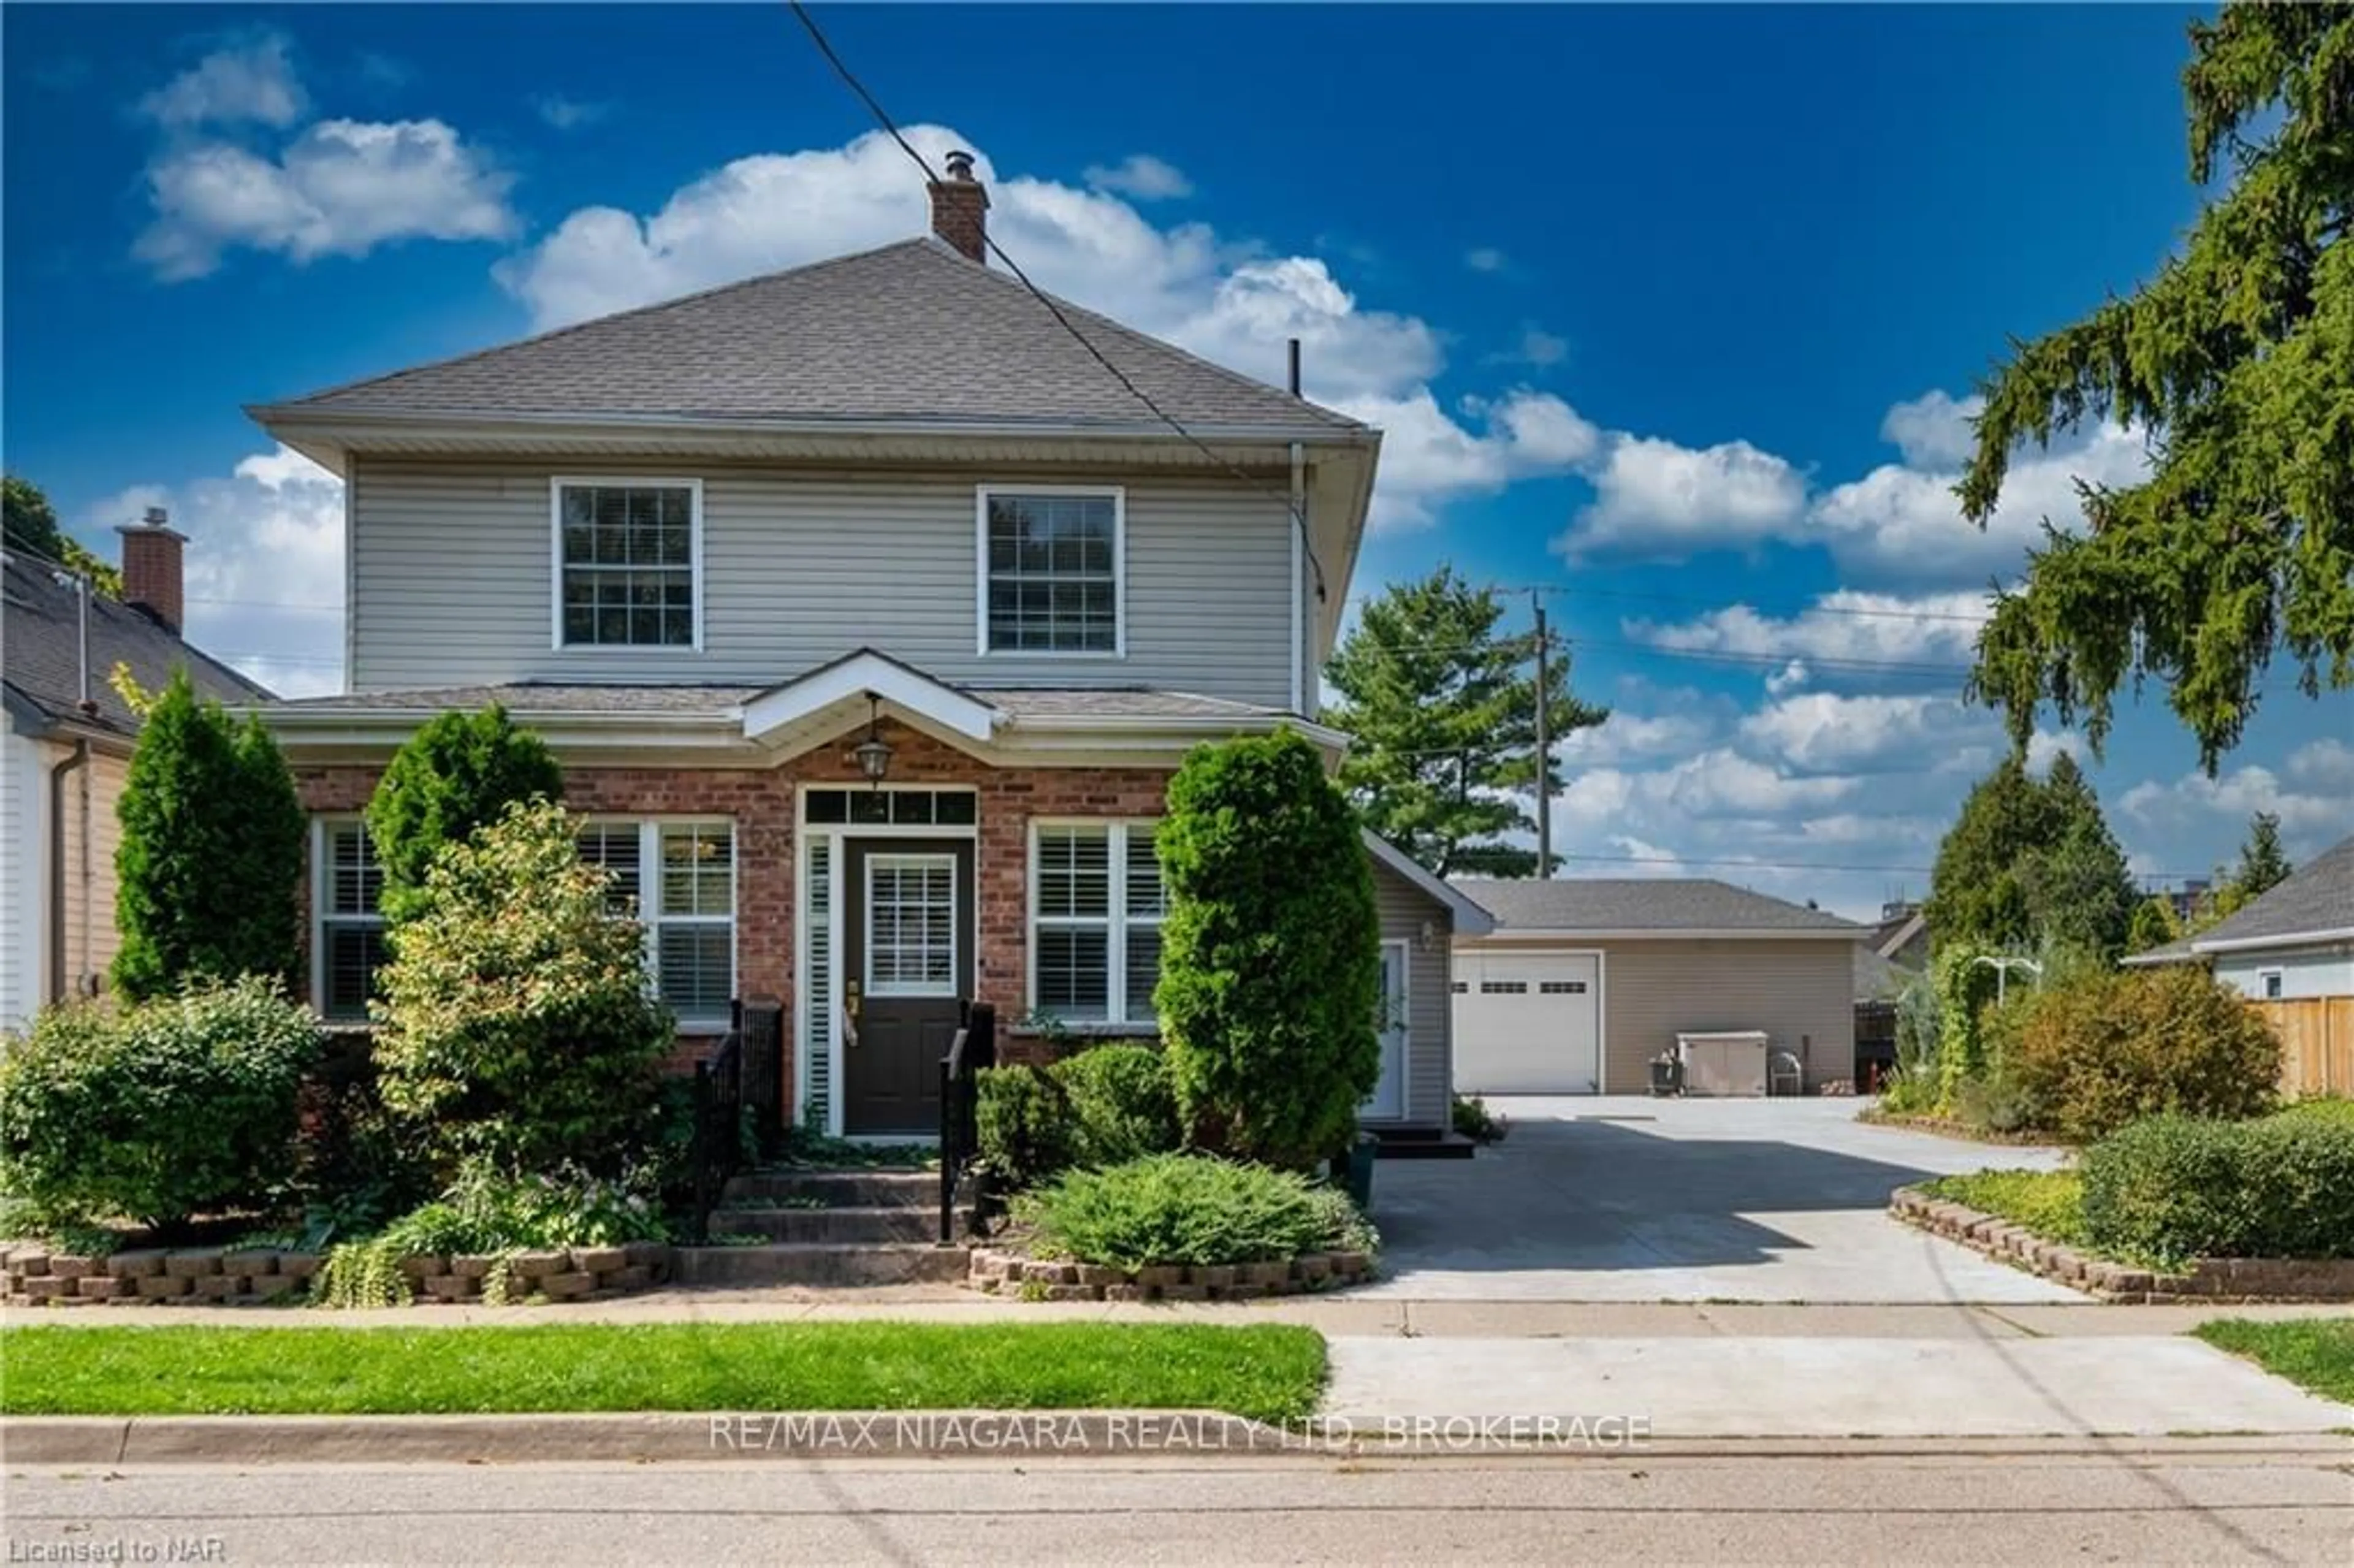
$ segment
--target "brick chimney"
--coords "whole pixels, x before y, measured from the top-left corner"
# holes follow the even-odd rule
[[[973,177],[973,154],[959,150],[946,154],[947,179],[928,182],[933,234],[970,260],[986,264],[986,213],[989,204],[987,189]]]
[[[143,522],[117,525],[123,538],[122,572],[124,601],[141,609],[176,636],[184,624],[183,535],[170,527],[164,508],[148,507]]]

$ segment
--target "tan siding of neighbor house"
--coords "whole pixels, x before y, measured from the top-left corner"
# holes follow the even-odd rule
[[[1853,1064],[1852,943],[1836,940],[1688,939],[1535,941],[1506,938],[1478,944],[1479,950],[1541,951],[1564,948],[1603,950],[1603,1093],[1631,1094],[1648,1090],[1649,1060],[1673,1045],[1677,1033],[1762,1029],[1770,1033],[1773,1049],[1787,1049],[1802,1056],[1808,1086],[1851,1075]]]
[[[1292,545],[1283,498],[1235,483],[1156,480],[1125,485],[1125,657],[978,655],[976,486],[1115,483],[1116,476],[902,471],[885,475],[710,463],[426,464],[361,461],[353,480],[352,688],[359,692],[525,681],[764,683],[781,680],[867,645],[950,681],[1066,686],[1142,686],[1187,691],[1282,708],[1291,696]],[[691,477],[704,482],[703,650],[552,649],[550,479],[557,474],[589,477]]]
[[[89,981],[104,979],[119,946],[114,916],[116,883],[115,856],[120,839],[117,807],[128,773],[128,758],[94,752],[87,768],[69,777],[64,793],[63,957],[67,994],[89,994]],[[51,763],[68,754],[66,747],[51,747]]]
[[[1375,862],[1373,868],[1383,938],[1407,943],[1409,1038],[1407,1047],[1405,1124],[1445,1128],[1448,1124],[1451,1074],[1450,911],[1391,868]],[[1426,922],[1435,923],[1437,938],[1426,952],[1420,938]]]

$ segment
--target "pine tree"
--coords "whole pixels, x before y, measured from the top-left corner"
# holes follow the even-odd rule
[[[1925,911],[1934,945],[1941,950],[1951,945],[1987,949],[2016,948],[2030,944],[2034,936],[2031,902],[2020,874],[2031,854],[2050,840],[2050,811],[2043,792],[2018,758],[2012,756],[1971,789],[1935,857]]]
[[[444,712],[419,727],[388,764],[366,810],[368,832],[385,875],[381,908],[396,924],[416,909],[428,870],[444,845],[466,842],[482,829],[498,821],[513,805],[535,799],[561,800],[562,771],[538,736],[516,726],[503,707],[493,705],[473,713]]]
[[[1994,511],[2015,449],[2104,416],[2150,432],[2153,470],[2139,484],[2084,491],[2085,532],[2051,534],[2017,593],[2003,593],[1978,641],[1972,693],[2003,710],[2017,744],[2025,745],[2044,703],[2102,745],[2120,688],[2157,677],[2211,774],[2240,739],[2272,659],[2284,652],[2296,662],[2306,694],[2354,683],[2354,5],[2227,3],[2215,19],[2190,23],[2192,58],[2181,76],[2190,114],[2190,179],[2202,188],[2229,169],[2229,183],[2149,282],[2045,337],[2019,344],[1985,387],[1975,458],[1958,488],[1966,515],[1982,524]]]
[[[2073,758],[2064,752],[2055,758],[2041,789],[2050,817],[2048,843],[2030,854],[2021,867],[2021,881],[2028,896],[2030,920],[2038,940],[2104,959],[2113,959],[2126,948],[2137,902],[2137,890],[2124,853],[2108,829],[2093,789]]]
[[[1394,585],[1373,601],[1327,665],[1326,676],[1341,697],[1325,717],[1355,738],[1339,780],[1367,826],[1438,874],[1528,875],[1537,872],[1535,852],[1505,842],[1508,835],[1532,832],[1536,823],[1526,803],[1536,787],[1534,635],[1499,635],[1503,607],[1495,589],[1473,587],[1444,566],[1423,580]],[[1606,721],[1609,711],[1580,701],[1570,693],[1570,654],[1553,635],[1548,645],[1548,730],[1552,742]],[[1557,761],[1550,768],[1543,798],[1548,804],[1564,782]]]
[[[116,855],[119,945],[111,973],[116,987],[136,1000],[170,991],[193,980],[257,974],[292,982],[299,961],[299,892],[303,863],[303,819],[291,778],[274,741],[253,718],[238,726],[217,702],[198,697],[184,669],[176,671],[147,715],[118,807],[122,834]]]
[[[2242,846],[2239,861],[2228,879],[2243,906],[2289,878],[2294,869],[2280,842],[2278,815],[2259,811],[2253,817],[2248,838]]]
[[[2158,895],[2144,899],[2135,907],[2129,929],[2126,950],[2129,954],[2145,952],[2179,939],[2184,932],[2169,901]]]

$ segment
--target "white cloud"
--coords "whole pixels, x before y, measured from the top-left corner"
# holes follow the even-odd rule
[[[2173,839],[2204,831],[2211,838],[2219,828],[2232,838],[2260,810],[2278,816],[2292,853],[2303,858],[2354,832],[2354,800],[2335,785],[2339,758],[2326,741],[2301,749],[2288,764],[2297,784],[2287,784],[2274,771],[2256,764],[2239,767],[2212,779],[2195,771],[2168,783],[2148,780],[2136,786],[2121,797],[2122,810],[2151,832]]]
[[[610,103],[578,101],[556,93],[535,95],[531,101],[534,110],[545,123],[558,131],[567,132],[594,124],[608,117],[613,108]]]
[[[174,486],[148,483],[132,486],[90,509],[84,531],[95,536],[155,505],[168,508],[173,525],[187,536],[184,565],[188,641],[287,697],[333,693],[343,688],[340,652],[344,589],[343,484],[331,474],[283,445],[240,461],[228,476],[202,478]]]
[[[1723,727],[1712,700],[1696,692],[1681,693],[1673,711],[1647,715],[1616,708],[1603,725],[1574,731],[1557,744],[1556,755],[1565,771],[1689,756],[1712,742]]]
[[[184,129],[203,125],[249,122],[282,128],[298,122],[307,107],[307,96],[292,68],[290,41],[282,35],[267,34],[236,47],[216,51],[140,101],[140,111],[166,128]]]
[[[1739,440],[1696,450],[1665,440],[1620,434],[1611,440],[1602,466],[1589,475],[1597,496],[1554,543],[1554,549],[1573,558],[1608,551],[1673,561],[1715,546],[1746,547],[1786,532],[1803,514],[1807,489],[1806,477],[1784,460]]]
[[[1479,247],[1467,251],[1464,257],[1464,264],[1472,270],[1486,273],[1501,272],[1510,265],[1509,260],[1500,249],[1491,247]]]
[[[1792,659],[1780,669],[1768,675],[1766,683],[1768,694],[1778,697],[1803,687],[1810,678],[1810,671],[1803,660]]]
[[[1948,697],[1920,695],[1855,695],[1814,692],[1780,698],[1747,716],[1741,725],[1741,738],[1766,756],[1808,772],[1911,772],[1956,745],[1987,741],[1998,729],[1991,714]]]
[[[1135,154],[1113,165],[1090,165],[1083,175],[1088,185],[1141,201],[1182,198],[1193,195],[1193,185],[1182,171],[1167,162],[1151,154]]]
[[[1667,648],[1833,662],[1853,661],[1960,664],[1973,658],[1976,636],[1988,612],[1988,595],[1968,590],[1909,597],[1842,588],[1821,596],[1793,617],[1775,617],[1738,603],[1677,624],[1630,619],[1621,622],[1622,632],[1630,639]]]
[[[2338,794],[2341,800],[2354,800],[2354,747],[2331,737],[2307,743],[2291,754],[2285,765],[2289,776],[2304,788]]]
[[[1567,356],[1569,345],[1565,338],[1545,331],[1534,323],[1524,323],[1513,347],[1488,355],[1487,363],[1524,366],[1542,370],[1558,365]]]
[[[1958,470],[1967,462],[1975,449],[1975,436],[1970,421],[1983,409],[1983,399],[1975,396],[1958,401],[1941,389],[1934,389],[1920,397],[1891,407],[1880,430],[1883,438],[1899,448],[1908,467],[1941,471]]]
[[[310,125],[273,160],[221,142],[168,151],[148,172],[155,218],[135,244],[133,253],[168,281],[202,276],[217,269],[225,251],[239,247],[282,254],[301,264],[326,255],[361,256],[380,244],[418,237],[453,240],[495,240],[512,236],[518,222],[504,200],[512,180],[448,125],[434,120],[374,123],[333,119]]]
[[[1475,429],[1443,412],[1426,385],[1403,397],[1362,397],[1333,399],[1332,407],[1383,429],[1384,443],[1372,522],[1378,530],[1429,526],[1445,503],[1464,495],[1491,493],[1520,479],[1574,471],[1587,460],[1600,439],[1598,431],[1562,400],[1550,395],[1520,390],[1495,403],[1468,399],[1464,413],[1482,427]]]

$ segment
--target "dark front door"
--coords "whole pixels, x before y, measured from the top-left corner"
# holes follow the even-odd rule
[[[844,1132],[853,1135],[933,1135],[938,1131],[940,1065],[959,1024],[960,999],[971,995],[974,938],[974,849],[970,841],[852,839],[843,851]]]

